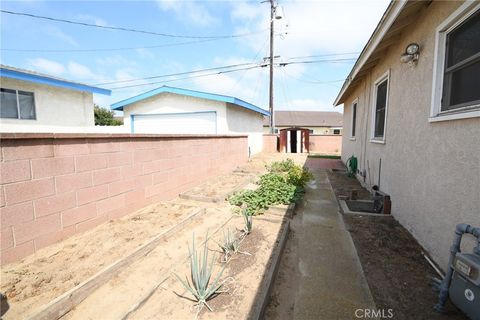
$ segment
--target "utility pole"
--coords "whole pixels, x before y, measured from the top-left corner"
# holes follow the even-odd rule
[[[274,135],[274,99],[273,74],[274,52],[274,30],[275,8],[276,10],[274,0],[269,0],[271,13],[270,18],[270,55],[269,84],[269,101],[270,123],[270,133]]]

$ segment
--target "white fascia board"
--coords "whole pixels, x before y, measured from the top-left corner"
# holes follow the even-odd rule
[[[385,35],[396,20],[399,15],[409,0],[399,0],[397,1],[393,0],[390,4],[383,16],[376,29],[370,38],[356,62],[349,75],[345,81],[337,97],[334,102],[334,106],[338,106],[340,104],[339,102],[355,77],[383,39]]]

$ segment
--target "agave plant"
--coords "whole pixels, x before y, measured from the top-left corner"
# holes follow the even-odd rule
[[[225,256],[224,258],[224,262],[228,262],[229,258],[229,256],[239,251],[239,247],[240,243],[239,239],[236,238],[234,233],[231,233],[230,229],[227,229],[227,232],[223,231],[224,239],[223,243],[219,245],[223,252]]]
[[[205,241],[203,251],[197,251],[195,244],[195,238],[193,235],[192,250],[189,246],[191,283],[187,276],[185,280],[181,279],[176,273],[175,275],[182,284],[195,298],[197,302],[197,306],[201,308],[205,305],[210,311],[213,311],[207,302],[213,295],[221,293],[220,288],[223,286],[224,282],[219,282],[225,267],[224,265],[222,268],[214,278],[212,278],[215,259],[215,253],[212,257],[209,264],[208,253],[208,243],[207,245],[208,235]]]
[[[245,226],[244,227],[243,233],[244,231],[244,235],[246,235],[250,234],[253,228],[253,216],[249,214],[247,210],[245,209],[241,211],[244,219]]]

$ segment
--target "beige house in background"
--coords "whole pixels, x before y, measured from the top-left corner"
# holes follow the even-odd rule
[[[337,112],[306,111],[275,111],[275,133],[278,133],[280,130],[290,128],[302,128],[309,129],[310,135],[342,135],[342,129],[343,117],[341,113]],[[263,128],[263,133],[270,133],[269,121],[269,117],[264,117]]]
[[[33,71],[0,65],[0,94],[1,98],[0,131],[5,132],[50,132],[65,131],[80,132],[85,128],[94,127],[94,113],[93,94],[111,95],[111,91],[39,73]]]
[[[359,168],[357,178],[368,186],[375,184],[391,196],[393,216],[406,227],[440,266],[445,269],[456,224],[463,223],[480,226],[480,7],[479,1],[392,1],[354,66],[335,101],[335,105],[344,104],[344,129],[342,151],[342,159],[345,163],[350,156],[357,156]],[[467,246],[474,242],[465,241]]]

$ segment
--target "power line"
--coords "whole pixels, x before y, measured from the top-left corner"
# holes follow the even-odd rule
[[[178,38],[201,39],[211,39],[234,38],[243,37],[249,35],[256,34],[266,31],[264,30],[250,33],[229,35],[203,36],[199,36],[183,35],[163,33],[151,31],[130,28],[124,27],[117,27],[101,25],[94,24],[76,21],[64,19],[50,17],[38,15],[22,12],[17,12],[5,10],[0,10],[0,12],[7,14],[21,16],[52,21],[65,23],[84,26],[104,29],[121,31],[139,33],[158,36],[167,37]]]
[[[174,79],[155,82],[151,82],[147,83],[130,85],[126,86],[117,87],[109,88],[112,90],[116,90],[129,88],[136,87],[158,84],[171,82],[196,78],[205,77],[214,75],[218,75],[228,73],[246,70],[250,70],[252,69],[264,67],[265,66],[257,65],[259,66],[254,66],[250,67],[242,68],[231,70],[222,71],[213,73],[197,75],[195,76],[186,77]]]
[[[253,58],[252,60],[254,61],[257,60],[262,51],[264,50],[268,42],[268,40],[266,40],[263,45],[257,52]],[[231,89],[231,91],[233,91],[243,79],[243,78],[245,75],[247,70],[245,70],[240,77],[241,78],[237,81],[236,81],[234,85]]]
[[[345,53],[336,53],[317,55],[300,56],[296,57],[288,58],[288,60],[306,58],[314,58],[323,57],[336,56],[351,55],[356,54],[360,54],[360,52],[347,52]]]
[[[306,77],[314,80],[306,80],[296,77],[292,76],[292,75],[287,73],[285,69],[284,70],[284,74],[290,78],[291,78],[297,81],[306,83],[310,84],[319,85],[327,85],[337,88],[339,87],[333,84],[336,83],[345,81],[345,79],[331,80],[318,80],[306,75],[307,74],[301,73],[302,78],[303,77]]]
[[[150,80],[154,79],[185,75],[217,70],[248,66],[254,65],[260,67],[266,67],[270,65],[269,63],[261,61],[256,62],[244,63],[222,66],[216,67],[203,69],[199,69],[195,70],[169,74],[149,76],[129,79],[99,83],[93,85],[99,86],[132,82],[144,80]],[[307,64],[316,63],[342,62],[347,61],[354,60],[356,59],[327,59],[323,60],[302,61],[288,62],[283,62],[275,64],[275,66],[283,67],[290,64],[294,64],[309,63]]]
[[[295,64],[305,64],[322,63],[327,62],[327,63],[346,62],[352,62],[358,60],[355,58],[345,58],[343,59],[331,59],[315,60],[299,61],[285,62],[281,62],[277,64],[281,67],[288,65]]]
[[[151,49],[158,48],[179,46],[184,45],[201,43],[215,41],[220,40],[224,40],[224,38],[217,39],[206,39],[194,41],[179,42],[175,43],[170,43],[159,45],[150,46],[134,47],[111,48],[83,49],[29,49],[7,48],[0,48],[1,51],[16,52],[22,52],[27,53],[31,52],[54,53],[69,53],[76,52],[80,53],[101,52],[124,51],[130,50],[147,49]]]
[[[196,70],[177,73],[161,75],[151,76],[131,79],[115,81],[94,84],[98,86],[103,85],[115,84],[131,82],[143,80],[148,80],[167,77],[168,77],[191,74],[209,71],[218,70],[237,67],[252,65],[256,64],[254,65],[260,66],[259,63],[253,62],[249,63],[245,63],[229,65],[204,69],[198,69]]]

